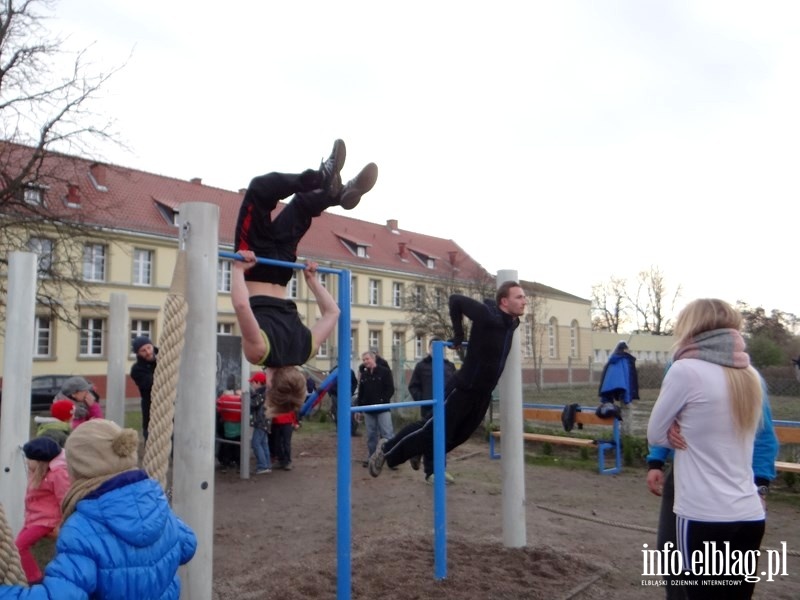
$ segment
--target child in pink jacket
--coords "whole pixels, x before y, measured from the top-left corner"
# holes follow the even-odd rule
[[[26,490],[24,524],[15,542],[19,552],[22,566],[29,584],[33,584],[42,581],[42,573],[31,551],[32,546],[41,539],[49,535],[56,536],[62,519],[61,504],[71,484],[67,469],[65,454],[57,442],[47,436],[34,438],[24,445],[23,450],[28,462],[28,484]]]

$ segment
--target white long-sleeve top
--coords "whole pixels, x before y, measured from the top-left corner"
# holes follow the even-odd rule
[[[762,520],[765,515],[754,481],[752,459],[755,431],[737,434],[731,411],[726,377],[722,366],[697,359],[682,359],[674,362],[665,376],[660,393],[651,413],[647,432],[649,445],[671,447],[667,434],[672,423],[677,420],[688,447],[684,450],[676,450],[674,459],[675,493],[674,511],[676,515],[692,520],[722,522]]]

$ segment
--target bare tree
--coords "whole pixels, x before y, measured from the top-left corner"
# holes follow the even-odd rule
[[[593,314],[592,325],[594,330],[618,332],[621,326],[625,323],[629,306],[628,296],[626,290],[626,280],[613,276],[607,283],[592,285],[592,310]]]
[[[50,308],[52,316],[74,325],[73,312],[65,299],[79,299],[89,295],[80,271],[82,256],[76,254],[74,239],[91,231],[85,216],[114,209],[100,201],[78,213],[68,210],[69,194],[80,193],[80,185],[88,186],[90,182],[88,170],[56,156],[58,151],[89,155],[95,154],[93,144],[108,140],[118,143],[111,131],[112,123],[91,111],[91,107],[101,89],[120,66],[107,73],[94,73],[87,61],[87,48],[71,54],[65,47],[64,40],[55,37],[44,27],[48,11],[54,4],[48,0],[4,0],[0,12],[0,125],[2,132],[0,143],[0,264],[6,264],[9,252],[17,250],[35,251],[40,255],[37,303]],[[0,311],[5,309],[6,289],[0,289]],[[64,71],[60,67],[66,58],[69,65]],[[83,201],[91,204],[91,197]]]
[[[675,304],[681,293],[681,286],[678,285],[673,295],[669,297],[669,289],[663,272],[656,266],[651,266],[649,270],[643,271],[638,274],[636,291],[634,295],[629,295],[628,299],[635,311],[637,322],[637,330],[648,332],[654,335],[663,335],[671,333],[672,321],[667,315],[673,313]]]
[[[478,299],[495,297],[495,288],[494,277],[482,270],[477,270],[469,276],[464,276],[454,270],[450,277],[418,283],[406,289],[404,303],[411,327],[416,335],[435,335],[446,339],[453,338],[453,329],[449,314],[449,297],[453,294],[460,294]],[[465,338],[469,337],[469,320],[464,323]]]
[[[523,283],[527,298],[526,314],[523,319],[524,346],[523,351],[532,358],[536,373],[536,388],[540,392],[542,361],[546,336],[549,324],[549,311],[547,299],[530,286]]]

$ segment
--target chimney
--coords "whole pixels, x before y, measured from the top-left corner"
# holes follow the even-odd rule
[[[68,184],[68,190],[66,199],[67,205],[72,206],[80,206],[81,200],[78,186],[74,184]]]
[[[198,185],[201,185],[202,183],[202,179],[198,177],[197,177],[190,179],[190,183]]]
[[[448,251],[449,261],[452,267],[455,265],[456,259],[458,252],[456,251],[450,250],[452,251]]]
[[[398,245],[398,252],[401,259],[405,259],[407,255],[407,243],[405,242],[399,242]]]
[[[397,232],[398,230],[398,220],[394,219],[388,219],[386,223],[388,229],[393,232]]]
[[[107,171],[106,166],[100,163],[93,163],[90,167],[90,174],[97,189],[103,191],[107,191]]]

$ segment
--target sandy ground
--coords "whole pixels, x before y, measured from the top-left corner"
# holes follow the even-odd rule
[[[663,591],[643,584],[643,544],[653,547],[660,500],[646,490],[644,470],[628,468],[613,476],[550,466],[526,465],[527,547],[510,550],[502,545],[502,462],[488,459],[487,443],[474,439],[450,454],[448,468],[457,481],[447,488],[447,578],[437,581],[434,577],[433,542],[433,489],[408,464],[373,479],[360,464],[366,452],[364,437],[354,437],[352,459],[352,598],[359,600],[504,599],[582,600],[663,598]],[[294,471],[276,471],[243,480],[233,471],[217,474],[215,495],[214,599],[279,599],[336,598],[336,435],[333,430],[314,433],[301,429],[293,439]],[[778,548],[783,540],[788,550],[786,576],[756,585],[755,599],[788,599],[800,598],[800,511],[789,503],[770,502],[765,548]]]

